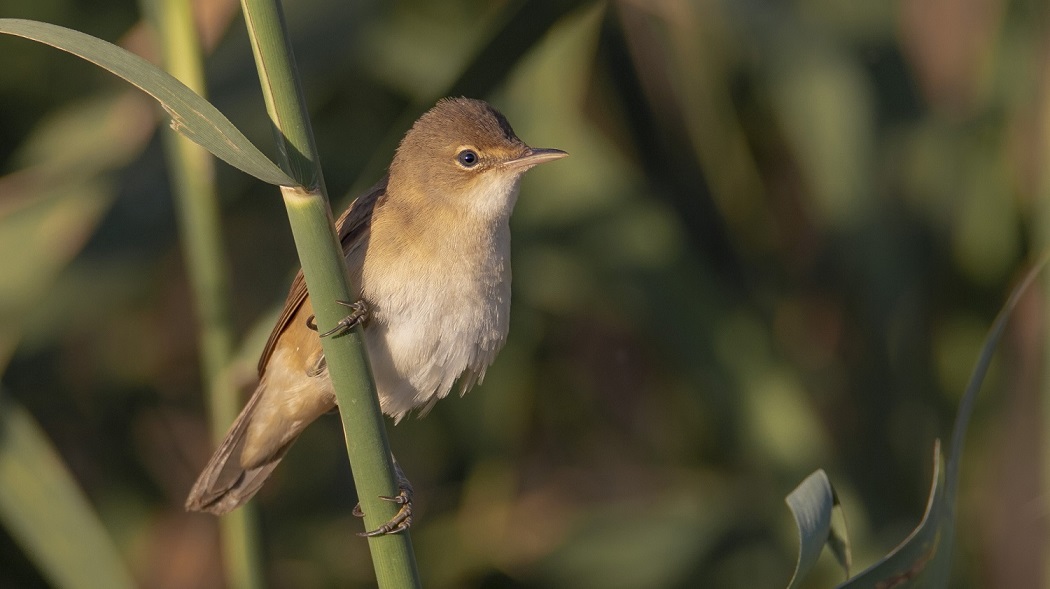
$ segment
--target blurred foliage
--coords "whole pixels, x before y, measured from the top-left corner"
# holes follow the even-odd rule
[[[785,497],[810,471],[825,468],[847,513],[855,566],[861,570],[899,543],[921,517],[931,474],[932,440],[946,436],[983,336],[1033,245],[1034,221],[1046,159],[1048,6],[1024,1],[849,3],[814,0],[549,2],[337,2],[310,0],[285,5],[329,188],[335,196],[374,182],[410,120],[442,94],[464,93],[492,100],[529,144],[566,149],[572,158],[527,176],[514,219],[514,304],[510,340],[481,388],[391,429],[392,444],[418,490],[417,557],[427,587],[785,587],[799,548]],[[215,520],[181,512],[183,498],[211,450],[203,407],[190,300],[163,161],[147,103],[96,69],[29,42],[3,38],[0,74],[0,357],[10,357],[3,390],[27,408],[54,443],[141,583],[153,587],[216,587],[222,584]],[[953,587],[1040,587],[1045,539],[1039,486],[1041,293],[1022,299],[977,406],[961,474]],[[359,531],[337,418],[310,428],[259,496],[268,577],[274,587],[368,586],[373,572]],[[277,191],[223,166],[218,170],[245,382],[295,266],[294,250]],[[229,2],[201,2],[203,24],[217,41],[207,63],[212,99],[258,146],[272,145],[246,38]],[[150,43],[132,2],[6,1],[2,15],[68,25],[148,54]],[[0,531],[0,586],[47,586],[7,531]],[[825,553],[807,587],[826,587],[842,580],[833,558]]]

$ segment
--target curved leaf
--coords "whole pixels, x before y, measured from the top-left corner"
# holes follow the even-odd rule
[[[260,151],[216,108],[172,76],[137,55],[105,41],[80,32],[55,25],[23,19],[0,19],[0,32],[37,41],[76,55],[101,67],[124,79],[158,100],[172,118],[171,124],[173,128],[231,165],[261,180],[275,185],[294,186],[298,184]]]
[[[925,513],[920,523],[907,538],[885,557],[849,581],[840,585],[839,589],[888,588],[939,588],[948,586],[952,541],[954,526],[951,499],[946,492],[944,461],[938,439],[935,444],[933,480]]]
[[[953,506],[959,474],[965,437],[978,394],[995,352],[1005,330],[1009,319],[1022,296],[1032,284],[1039,273],[1043,271],[1050,262],[1050,251],[1046,251],[1013,290],[996,317],[986,337],[957,411],[947,463],[947,496]]]
[[[838,499],[825,472],[821,468],[808,477],[793,491],[785,499],[795,518],[800,540],[799,554],[794,574],[788,588],[795,589],[816,563],[825,544],[828,544],[848,576],[851,559],[848,538],[844,531],[839,533],[833,524],[833,513],[839,506]]]
[[[1009,318],[1022,295],[1050,260],[1050,253],[1045,253],[1014,289],[998,314],[987,336],[958,409],[946,469],[938,440],[935,446],[935,465],[932,486],[925,515],[917,528],[886,557],[840,587],[852,589],[872,587],[943,587],[948,585],[954,534],[955,499],[966,431],[981,386]]]

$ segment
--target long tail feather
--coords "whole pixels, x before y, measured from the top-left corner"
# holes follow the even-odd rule
[[[290,443],[281,448],[264,462],[246,469],[241,465],[241,455],[247,431],[263,391],[261,386],[252,397],[233,424],[222,442],[192,488],[185,505],[188,511],[203,511],[221,515],[229,512],[246,502],[256,493],[285,454]]]

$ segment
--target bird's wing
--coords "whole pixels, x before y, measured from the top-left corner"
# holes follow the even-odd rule
[[[377,203],[381,202],[386,193],[387,177],[385,176],[367,192],[356,199],[337,221],[338,235],[344,255],[362,243],[370,228],[372,215]],[[280,337],[305,300],[308,294],[301,268],[293,281],[281,315],[267,341],[259,361],[258,370],[261,376]]]

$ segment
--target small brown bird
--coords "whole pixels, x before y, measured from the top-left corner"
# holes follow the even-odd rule
[[[425,412],[459,380],[461,395],[482,379],[508,334],[511,278],[509,221],[523,173],[537,164],[565,157],[567,153],[554,149],[533,149],[520,140],[502,114],[483,101],[458,98],[442,100],[413,124],[397,150],[386,177],[349,207],[336,224],[357,299],[352,320],[364,322],[363,332],[382,410],[398,421],[415,407]],[[259,363],[260,383],[194,486],[186,502],[186,509],[223,515],[252,498],[305,427],[335,406],[336,400],[317,333],[312,323],[312,306],[301,270],[294,280],[281,315],[268,340]],[[398,532],[411,522],[406,509],[376,533]]]

